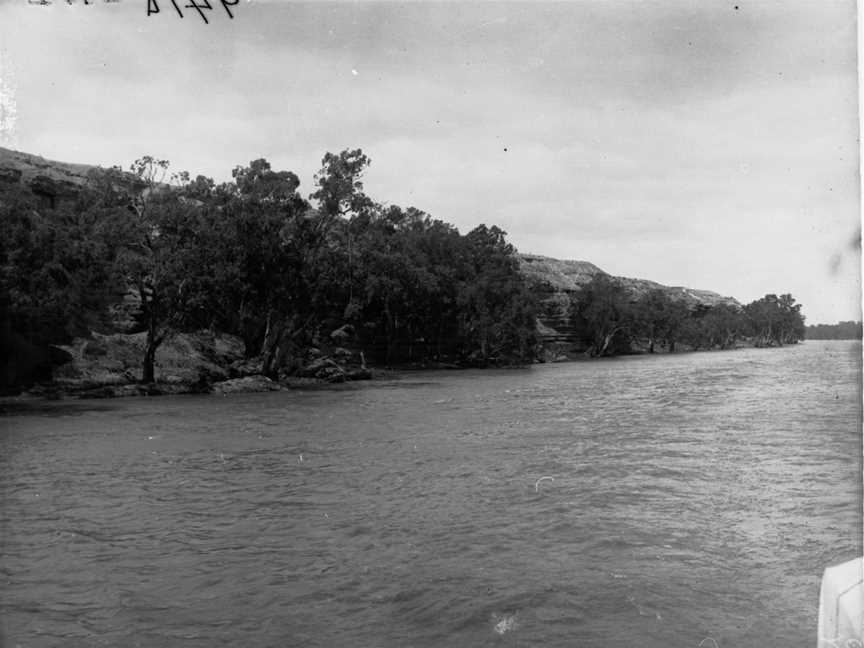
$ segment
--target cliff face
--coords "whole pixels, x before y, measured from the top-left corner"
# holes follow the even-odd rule
[[[12,178],[25,184],[29,185],[38,177],[69,184],[76,187],[85,183],[91,170],[100,168],[92,165],[65,163],[46,159],[39,156],[0,147],[0,179],[6,180]]]
[[[520,270],[526,276],[533,293],[539,297],[540,307],[538,327],[539,336],[545,349],[553,349],[552,357],[556,356],[559,349],[587,346],[570,323],[570,308],[580,289],[598,275],[607,275],[600,268],[588,262],[572,260],[560,260],[538,255],[519,254]]]
[[[74,200],[80,188],[87,181],[90,171],[99,167],[79,164],[71,164],[47,160],[41,157],[0,147],[0,187],[9,188],[17,184],[27,188],[48,206],[53,207],[67,200]]]
[[[519,254],[520,268],[531,285],[532,291],[540,298],[540,314],[538,328],[541,340],[547,348],[586,348],[591,341],[581,339],[570,323],[569,311],[581,288],[598,275],[611,276],[592,263],[573,260],[560,260],[533,254]],[[725,304],[740,307],[740,303],[730,297],[725,297],[711,291],[681,287],[670,287],[649,280],[620,277],[614,277],[627,289],[634,301],[650,291],[657,289],[663,290],[670,299],[684,302],[690,309],[699,305],[710,306]]]

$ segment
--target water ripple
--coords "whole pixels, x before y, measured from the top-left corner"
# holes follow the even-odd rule
[[[5,411],[0,419],[0,644],[14,646],[468,646],[537,645],[551,646],[810,646],[815,633],[819,578],[825,566],[861,553],[861,467],[860,344],[813,342],[794,348],[666,356],[536,367],[530,371],[440,372],[350,389],[205,397],[123,400],[93,407],[56,404]]]

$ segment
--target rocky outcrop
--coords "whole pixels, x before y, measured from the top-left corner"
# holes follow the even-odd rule
[[[272,391],[278,391],[284,388],[278,383],[260,374],[240,378],[236,378],[212,384],[212,393],[224,395],[239,393],[250,393]]]
[[[23,175],[22,171],[19,169],[7,167],[0,167],[0,184],[5,185],[12,185],[19,184]]]
[[[293,375],[300,378],[312,378],[322,382],[337,383],[360,380],[367,380],[372,377],[362,357],[357,358],[355,353],[345,348],[337,347],[324,356],[318,349],[310,350],[308,362]]]
[[[146,333],[102,335],[94,332],[89,338],[77,338],[69,345],[59,347],[69,355],[69,361],[54,369],[50,388],[60,392],[88,395],[129,395],[140,392],[177,393],[208,391],[211,384],[231,378],[228,367],[243,358],[243,342],[238,338],[205,331],[191,334],[182,333],[172,336],[161,345],[156,354],[156,384],[151,386],[139,385]]]
[[[86,183],[92,170],[101,168],[96,166],[83,164],[73,164],[44,159],[39,156],[0,147],[0,181],[9,182],[19,182],[30,187],[49,187],[53,183],[68,188],[79,187]]]
[[[87,165],[71,164],[48,160],[38,156],[8,149],[0,148],[0,186],[7,188],[18,185],[27,189],[40,199],[44,206],[53,208],[74,203],[81,188],[88,180],[90,173],[99,168]]]
[[[712,291],[676,286],[666,286],[650,280],[616,277],[630,292],[635,300],[652,290],[659,289],[664,291],[671,300],[683,302],[692,308],[701,305],[710,307],[715,305],[724,304],[737,307],[742,305],[733,298],[721,295]]]
[[[585,350],[591,341],[583,339],[571,324],[569,312],[582,287],[598,275],[611,276],[620,282],[635,300],[652,290],[659,289],[664,291],[670,299],[683,302],[693,309],[698,305],[713,306],[719,304],[741,306],[736,300],[710,291],[679,287],[670,287],[648,280],[612,276],[592,263],[574,260],[561,260],[533,254],[519,254],[520,269],[527,279],[532,290],[539,298],[540,308],[537,332],[543,345],[546,360],[567,359],[569,352]]]
[[[243,341],[238,337],[205,331],[193,333],[178,333],[168,338],[156,351],[156,383],[141,385],[142,361],[147,333],[125,334],[121,333],[107,334],[91,333],[90,337],[74,339],[71,344],[57,347],[56,351],[62,363],[53,368],[53,373],[27,392],[33,396],[94,398],[212,392],[222,395],[308,387],[323,384],[372,379],[372,372],[366,367],[362,356],[337,346],[325,353],[318,349],[309,349],[302,368],[290,374],[280,375],[277,381],[263,375],[261,358],[245,358]]]
[[[584,261],[555,259],[538,255],[519,254],[520,268],[527,279],[533,293],[538,296],[540,309],[537,333],[543,345],[547,361],[565,358],[568,349],[585,345],[570,321],[570,309],[581,288],[592,280],[595,276],[607,274],[595,265]]]
[[[38,175],[28,182],[28,186],[31,192],[42,200],[44,205],[51,208],[55,208],[64,205],[69,205],[73,204],[80,191],[80,185],[67,180],[56,180],[48,176],[42,175]]]
[[[44,206],[52,208],[73,204],[83,186],[99,175],[107,173],[106,169],[100,166],[81,164],[74,164],[45,159],[39,156],[0,147],[0,189],[8,189],[18,185],[28,190],[42,201]],[[121,172],[117,177],[122,178],[123,185],[137,192],[145,191],[145,185],[133,173]]]

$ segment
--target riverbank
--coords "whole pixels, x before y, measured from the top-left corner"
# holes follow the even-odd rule
[[[158,348],[155,365],[156,381],[148,384],[141,383],[141,361],[146,343],[146,334],[105,334],[93,333],[88,337],[75,339],[70,344],[56,347],[64,362],[51,368],[50,378],[3,397],[5,399],[45,399],[106,398],[210,393],[223,394],[270,391],[313,387],[319,385],[370,379],[386,372],[366,367],[363,356],[339,347],[306,349],[291,373],[284,372],[275,380],[263,374],[261,358],[247,358],[242,340],[235,336],[200,331],[193,333],[180,333],[169,338]]]
[[[66,351],[72,350],[75,354],[70,362],[57,368],[54,379],[36,385],[17,394],[0,395],[0,411],[16,404],[63,400],[103,399],[201,394],[221,395],[317,389],[359,381],[394,380],[410,372],[443,370],[458,371],[482,368],[474,366],[443,362],[401,365],[396,367],[369,367],[353,362],[343,353],[341,359],[320,354],[294,375],[281,375],[276,381],[262,374],[260,360],[237,357],[237,340],[220,339],[217,344],[203,349],[212,355],[214,347],[222,350],[222,366],[202,352],[200,336],[179,335],[160,350],[157,380],[147,385],[136,378],[138,367],[134,336],[101,336],[74,347],[64,347]],[[601,358],[590,357],[583,353],[558,353],[541,358],[531,364],[592,364],[600,360],[623,359],[635,356],[646,357],[670,356],[669,351],[637,352]],[[670,355],[730,351],[753,348],[753,344],[740,344],[728,349],[679,349]],[[126,352],[100,355],[105,346],[117,346],[119,342]],[[493,368],[525,368],[525,364],[515,365],[497,365]]]
[[[403,371],[478,368],[473,364],[452,362],[425,362],[383,367],[368,365],[362,352],[338,346],[305,349],[290,370],[282,370],[275,379],[263,374],[261,358],[247,358],[242,340],[236,336],[201,331],[174,335],[161,345],[156,356],[156,381],[148,384],[140,382],[141,362],[146,342],[145,334],[92,334],[86,338],[77,338],[68,345],[56,347],[66,361],[52,368],[51,377],[14,394],[0,395],[0,403],[39,400],[96,399],[189,394],[214,394],[221,395],[314,388],[341,383],[396,377]],[[597,360],[576,349],[559,344],[545,346],[533,364],[551,364],[565,362],[587,362]],[[660,356],[669,354],[668,350],[657,348],[657,353],[649,353],[648,347],[633,346],[629,355]],[[748,341],[740,341],[727,350],[753,347]],[[705,352],[680,345],[674,353]]]

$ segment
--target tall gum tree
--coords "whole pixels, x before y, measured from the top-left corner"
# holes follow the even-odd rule
[[[208,266],[216,261],[202,244],[202,211],[199,205],[184,198],[179,188],[165,183],[169,162],[145,156],[132,163],[130,170],[139,185],[133,190],[127,209],[119,209],[115,224],[124,231],[122,248],[118,255],[118,262],[129,284],[135,287],[140,298],[140,320],[146,334],[141,381],[146,384],[155,382],[155,360],[158,349],[168,336],[193,324],[194,314],[212,286],[201,279],[209,274]],[[174,178],[189,178],[185,175]]]

